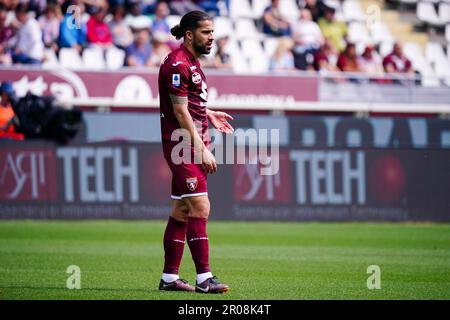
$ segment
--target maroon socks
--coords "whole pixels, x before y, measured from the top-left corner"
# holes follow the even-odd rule
[[[208,236],[206,230],[207,219],[203,218],[199,218],[189,217],[186,236],[187,236],[187,240],[196,269],[197,274],[201,274],[205,273],[210,272],[209,259],[209,243]]]
[[[165,231],[164,238],[164,242],[165,260],[164,269],[163,273],[167,274],[178,275],[180,265],[183,254],[187,227],[187,223],[181,222],[174,219],[173,217],[169,217],[169,220]]]

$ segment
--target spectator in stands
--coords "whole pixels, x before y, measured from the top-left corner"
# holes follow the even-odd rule
[[[291,32],[290,25],[289,23],[282,15],[279,8],[279,4],[280,0],[271,0],[271,5],[266,8],[263,15],[262,19],[263,25],[263,32],[268,35],[277,36],[290,36]]]
[[[220,16],[220,10],[218,6],[218,0],[197,0],[193,2],[195,2],[200,6],[202,10],[208,13],[209,15],[214,16]]]
[[[160,1],[158,0],[145,0],[140,2],[143,4],[141,5],[142,11],[143,14],[147,15],[151,15],[155,14],[158,3],[160,3]]]
[[[112,46],[112,35],[108,25],[104,20],[106,15],[107,11],[105,7],[93,7],[91,11],[92,14],[87,23],[87,39],[89,44],[92,45],[104,47],[106,48]]]
[[[43,40],[45,47],[54,49],[55,51],[58,49],[57,45],[57,41],[59,37],[59,31],[60,25],[62,18],[61,9],[59,5],[50,3],[44,10],[44,14],[39,17],[38,21],[43,33]]]
[[[312,21],[311,13],[309,9],[301,9],[299,21],[292,27],[293,39],[295,44],[294,49],[294,55],[295,67],[298,69],[305,70],[311,68],[313,63],[315,53],[319,50],[320,46],[325,42],[320,29],[316,22]]]
[[[166,44],[168,40],[168,36],[166,33],[159,31],[152,33],[152,52],[148,66],[153,67],[159,67],[166,56],[171,52],[171,48]]]
[[[125,21],[131,28],[133,30],[147,29],[151,27],[151,19],[147,16],[143,14],[142,7],[140,1],[132,1],[129,5],[128,13],[125,18]]]
[[[316,71],[323,73],[333,72],[337,72],[340,70],[336,67],[335,63],[337,59],[337,51],[329,40],[325,40],[324,44],[320,47],[319,51],[315,53],[314,60],[314,67]]]
[[[6,138],[10,139],[23,140],[24,136],[20,133],[16,132],[13,124],[13,120],[15,115],[14,111],[12,107],[12,100],[14,99],[15,93],[11,82],[3,82],[0,87],[0,138]]]
[[[69,12],[67,9],[68,6],[73,5],[77,6],[80,11],[80,16],[84,11],[84,7],[83,3],[79,0],[72,0],[67,2],[63,6],[63,10],[65,13],[60,25],[59,35],[59,39],[58,43],[60,48],[73,48],[80,52],[86,46],[87,40],[87,28],[85,23],[79,18],[73,15],[73,12]]]
[[[356,51],[356,45],[353,43],[348,43],[344,51],[340,54],[338,59],[337,66],[341,71],[346,72],[358,72],[362,71],[358,63],[358,57]]]
[[[367,45],[363,53],[358,59],[358,63],[361,69],[361,71],[371,76],[378,77],[382,76],[384,72],[383,69],[382,61],[380,57],[375,50],[373,45]]]
[[[329,6],[325,6],[324,17],[320,18],[318,22],[320,28],[324,37],[332,42],[334,48],[341,52],[345,49],[347,33],[347,25],[343,22],[335,20],[335,16],[336,8]]]
[[[197,10],[203,10],[197,4],[190,0],[168,0],[168,2],[170,9],[173,14],[182,16],[188,12],[190,11]]]
[[[294,61],[294,57],[292,51],[294,46],[294,42],[289,37],[284,37],[279,40],[279,43],[273,55],[270,60],[269,65],[269,71],[291,71],[295,70]]]
[[[317,22],[319,19],[323,17],[324,13],[325,6],[322,0],[305,0],[305,3],[303,8],[310,10],[312,17],[313,21]]]
[[[232,66],[231,56],[227,53],[226,48],[229,39],[228,36],[223,36],[219,38],[216,41],[217,50],[214,57],[212,66],[213,68],[222,69],[232,69],[233,65]]]
[[[133,41],[133,34],[131,29],[125,21],[124,19],[125,15],[125,9],[123,5],[118,5],[112,8],[112,18],[108,23],[110,31],[111,31],[112,39],[113,44],[119,48],[125,50]]]
[[[401,43],[396,42],[393,47],[393,51],[383,59],[383,65],[385,72],[390,73],[396,73],[415,74],[411,63],[409,59],[404,56],[402,47]]]
[[[9,65],[12,63],[11,52],[11,44],[10,42],[14,35],[14,31],[7,23],[8,9],[2,4],[0,4],[0,65]]]
[[[156,6],[155,11],[155,15],[152,22],[151,28],[152,32],[164,32],[168,37],[170,34],[170,27],[166,19],[170,12],[168,5],[166,2],[159,2]]]
[[[26,64],[39,64],[42,62],[44,55],[44,45],[42,39],[42,32],[36,19],[28,15],[28,7],[24,4],[20,3],[15,10],[17,22],[20,24],[15,38],[12,56],[13,63]]]
[[[149,42],[149,29],[141,29],[136,32],[135,39],[133,43],[126,49],[125,65],[133,67],[142,66],[151,67],[152,65],[151,58],[152,50],[151,46]]]

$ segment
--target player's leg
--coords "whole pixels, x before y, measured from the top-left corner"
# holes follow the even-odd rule
[[[226,292],[230,289],[228,285],[220,283],[216,277],[211,272],[209,261],[209,241],[206,228],[210,211],[210,202],[207,195],[194,196],[186,195],[183,198],[190,212],[187,225],[187,240],[196,269],[197,275],[197,280],[196,291],[206,293],[221,293]]]
[[[189,211],[186,203],[178,196],[173,195],[178,194],[173,184],[172,191],[172,213],[169,219],[165,230],[163,243],[165,255],[164,258],[164,268],[159,287],[160,290],[179,291],[195,291],[194,287],[190,285],[184,280],[179,278],[179,267],[183,256]]]

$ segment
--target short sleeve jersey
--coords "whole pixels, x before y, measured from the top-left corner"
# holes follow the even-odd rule
[[[173,106],[170,95],[188,98],[188,110],[195,124],[201,125],[202,131],[201,137],[206,145],[209,144],[208,121],[206,113],[207,93],[206,77],[200,67],[199,61],[190,53],[186,47],[182,44],[179,48],[171,52],[165,59],[160,68],[159,77],[160,113],[162,140],[164,151],[168,152],[175,143],[170,141],[173,131],[180,128],[177,118],[175,116]]]

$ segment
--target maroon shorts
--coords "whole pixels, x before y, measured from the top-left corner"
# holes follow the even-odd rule
[[[176,200],[180,200],[187,197],[207,195],[207,174],[202,168],[201,164],[174,164],[170,159],[166,159],[172,173],[172,187],[171,198]]]

